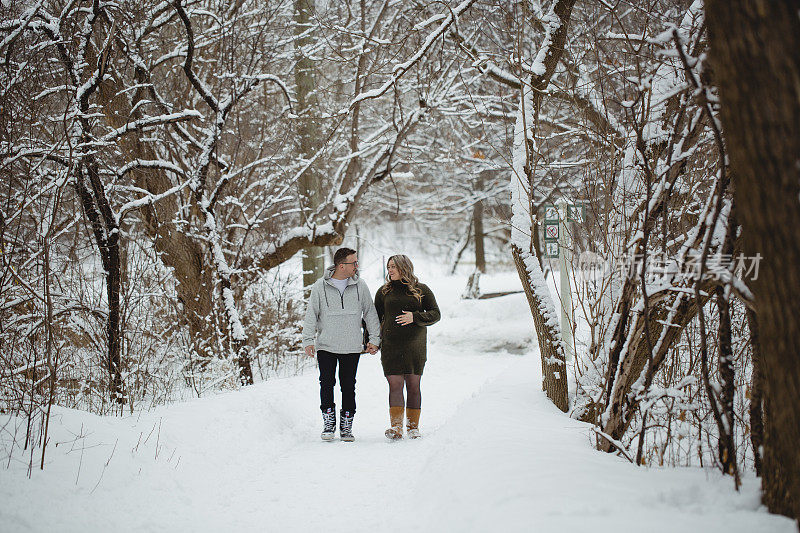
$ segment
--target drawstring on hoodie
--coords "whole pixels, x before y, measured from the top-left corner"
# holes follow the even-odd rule
[[[327,285],[328,284],[323,281],[322,285],[327,307],[330,307],[330,305],[327,294]],[[357,297],[359,304],[360,302],[360,291],[358,287],[358,282],[356,282]],[[341,293],[342,301],[342,306],[344,309],[343,294],[344,293]],[[347,288],[346,286],[345,289]]]

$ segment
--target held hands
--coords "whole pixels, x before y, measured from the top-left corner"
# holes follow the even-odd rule
[[[306,356],[313,358],[315,355],[315,347],[314,345],[310,345],[305,347],[305,352]]]
[[[407,311],[403,311],[403,313],[397,316],[396,321],[399,325],[404,326],[408,325],[413,323],[413,316],[412,312]]]

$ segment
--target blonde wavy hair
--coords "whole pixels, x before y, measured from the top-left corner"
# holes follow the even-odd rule
[[[419,281],[414,272],[413,264],[407,255],[398,254],[390,257],[387,261],[387,269],[390,261],[393,261],[400,274],[400,280],[408,289],[411,294],[421,303],[423,296],[422,292],[419,288]],[[392,287],[391,283],[392,281],[387,273],[386,281],[381,290],[384,295],[388,293]]]

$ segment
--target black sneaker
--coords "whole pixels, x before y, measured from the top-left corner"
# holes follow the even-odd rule
[[[347,411],[340,411],[340,434],[341,440],[347,442],[351,442],[355,440],[355,439],[352,433],[352,427],[354,415]]]
[[[335,408],[329,408],[322,412],[324,426],[323,431],[321,434],[321,439],[326,441],[330,441],[334,439],[335,435],[336,423],[336,415]]]

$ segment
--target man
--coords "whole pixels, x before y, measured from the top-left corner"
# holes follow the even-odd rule
[[[312,287],[303,328],[303,344],[307,355],[312,358],[316,352],[320,374],[320,396],[324,427],[320,438],[327,441],[333,440],[336,426],[336,413],[334,399],[335,372],[338,363],[342,404],[340,412],[340,436],[342,441],[355,441],[352,431],[353,418],[356,410],[355,395],[356,372],[364,340],[361,328],[363,318],[369,336],[365,351],[376,354],[380,342],[379,323],[371,295],[366,283],[358,277],[358,261],[356,251],[349,248],[341,248],[334,254],[334,265],[328,269],[322,279],[317,280]]]

